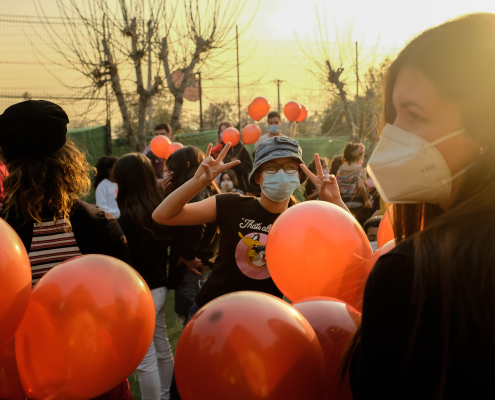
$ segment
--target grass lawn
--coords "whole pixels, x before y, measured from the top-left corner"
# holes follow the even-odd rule
[[[175,313],[174,308],[175,299],[174,298],[174,291],[170,290],[168,293],[165,316],[168,337],[174,354],[177,344],[179,338],[183,328],[182,320],[179,319]],[[133,400],[141,400],[141,394],[139,385],[139,381],[136,373],[135,372],[128,378],[129,380],[130,386],[133,398]]]

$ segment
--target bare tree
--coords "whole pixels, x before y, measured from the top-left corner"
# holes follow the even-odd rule
[[[224,52],[230,50],[235,41],[235,37],[232,33],[237,20],[245,5],[245,1],[213,1],[187,0],[183,3],[182,18],[177,19],[184,21],[180,26],[180,32],[186,33],[175,37],[175,45],[172,47],[173,31],[169,31],[162,39],[161,56],[169,89],[175,100],[171,120],[172,131],[176,131],[179,125],[184,98],[184,93],[196,69],[202,69],[208,61],[212,61],[213,56],[218,57]],[[178,88],[173,81],[172,76],[174,70],[180,70],[182,74],[182,82]]]
[[[207,63],[222,55],[234,41],[233,29],[245,2],[185,0],[165,2],[167,0],[120,0],[114,3],[106,0],[56,0],[60,16],[60,23],[55,23],[45,15],[41,0],[34,0],[46,35],[39,35],[60,57],[58,64],[81,74],[85,83],[77,85],[69,85],[61,81],[79,99],[92,99],[91,106],[96,107],[99,99],[109,101],[105,93],[108,84],[122,117],[125,134],[135,151],[142,151],[146,145],[146,112],[152,104],[152,99],[166,87],[175,98],[171,122],[174,132],[178,128],[186,88],[195,72],[204,68]],[[182,84],[177,88],[171,77],[177,69],[183,72]],[[137,132],[133,128],[131,110],[137,101]],[[146,60],[148,64],[147,84],[143,68]],[[160,72],[162,64],[165,72]]]

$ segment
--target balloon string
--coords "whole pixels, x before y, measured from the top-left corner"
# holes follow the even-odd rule
[[[237,154],[238,155],[234,155],[234,158],[237,158],[245,147],[245,146],[244,142],[241,148]]]

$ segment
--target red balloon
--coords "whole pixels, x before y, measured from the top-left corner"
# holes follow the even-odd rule
[[[259,399],[273,400],[320,399],[323,377],[323,354],[314,331],[301,314],[284,301],[273,296],[257,292],[245,291],[225,295],[210,302],[197,312],[185,328],[179,340],[175,357],[175,375],[180,396],[183,400],[218,399],[254,400]]]
[[[267,266],[276,285],[291,301],[297,301],[310,296],[325,296],[337,298],[346,301],[354,299],[356,287],[365,264],[372,254],[371,247],[364,231],[352,215],[335,205],[326,202],[317,201],[301,203],[288,209],[274,223],[268,235],[266,246]]]
[[[242,140],[244,144],[253,144],[257,142],[261,136],[261,131],[260,129],[257,125],[253,124],[248,124],[250,125],[245,126],[242,132]]]
[[[296,102],[292,101],[288,103],[287,103],[284,108],[284,113],[287,119],[291,122],[293,122],[297,120],[301,113],[301,105]]]
[[[385,212],[380,223],[377,235],[377,243],[379,248],[391,240],[395,238],[393,227],[390,218],[392,211],[391,207],[389,210]]]
[[[151,150],[155,156],[159,157],[160,158],[166,158],[167,150],[171,142],[169,138],[163,135],[157,135],[151,140],[150,144]]]
[[[252,118],[257,121],[261,120],[263,117],[267,115],[270,109],[270,104],[265,98],[261,97],[256,97],[253,101],[248,108],[248,112],[251,117]]]
[[[238,130],[232,127],[228,128],[223,131],[222,140],[225,144],[229,142],[231,143],[231,147],[234,147],[239,143],[240,139],[240,135]]]
[[[361,314],[351,306],[339,300],[325,297],[311,297],[292,304],[306,319],[313,328],[317,336],[323,351],[325,360],[324,383],[324,391],[321,399],[350,400],[353,399],[350,387],[348,373],[342,383],[338,371],[341,362],[349,344],[360,323],[361,318]]]
[[[31,281],[32,283],[31,268],[29,258],[22,241],[13,229],[4,220],[0,218],[0,353],[7,347],[14,337],[15,333],[21,322],[28,304],[31,291]]]
[[[303,105],[301,105],[301,109],[299,117],[296,120],[297,123],[304,121],[306,119],[308,112],[307,108]]]
[[[153,336],[155,324],[155,308],[150,290],[139,274],[124,262],[111,257],[99,255],[87,255],[73,258],[58,265],[43,276],[33,290],[25,316],[16,334],[16,354],[19,373],[24,388],[30,399],[77,400],[93,398],[114,388],[133,372],[146,354]]]
[[[15,350],[15,339],[13,339],[4,351],[0,355],[0,399],[18,400],[22,400],[27,397],[22,386],[19,375],[16,361]]]
[[[183,147],[183,146],[181,143],[177,142],[172,142],[168,147],[164,158],[167,159],[169,158],[171,154],[175,152],[177,150]]]
[[[392,239],[375,252],[370,258],[365,265],[360,278],[358,284],[356,288],[356,294],[354,299],[350,302],[357,310],[362,311],[362,306],[364,293],[366,282],[370,273],[377,261],[380,256],[385,254],[391,250],[395,247],[395,239]]]

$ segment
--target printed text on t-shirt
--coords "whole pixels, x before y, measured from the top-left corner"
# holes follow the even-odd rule
[[[267,226],[262,226],[262,223],[258,223],[254,221],[256,220],[242,218],[243,222],[242,221],[239,225],[240,228],[245,228],[257,230],[268,233],[270,230],[272,226],[272,224],[271,224]]]

